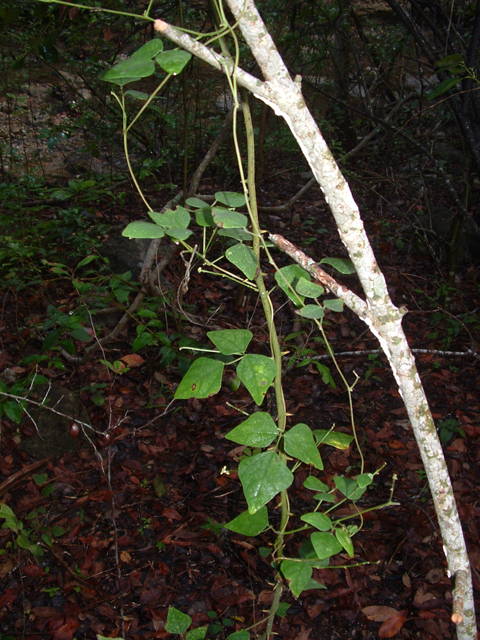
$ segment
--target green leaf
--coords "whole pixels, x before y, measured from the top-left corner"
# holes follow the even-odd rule
[[[15,518],[15,515],[12,509],[7,505],[3,503],[1,504],[0,505],[0,517],[10,517]]]
[[[335,298],[337,299],[328,299],[323,301],[323,306],[328,309],[335,312],[342,312],[344,304],[342,300]]]
[[[352,559],[354,556],[354,549],[352,540],[349,534],[344,530],[339,528],[335,530],[335,535],[338,541]]]
[[[215,394],[220,390],[224,367],[224,363],[210,358],[201,357],[194,361],[180,383],[174,395],[174,399],[187,399],[192,397],[199,398],[205,398]]]
[[[218,350],[224,355],[234,355],[243,354],[246,350],[253,337],[253,333],[250,330],[236,329],[230,330],[220,330],[207,332],[207,336],[213,343]]]
[[[214,207],[212,210],[212,216],[215,223],[220,229],[235,229],[239,228],[244,229],[248,226],[248,218],[244,214],[218,207]]]
[[[312,575],[312,566],[307,562],[301,562],[290,560],[284,560],[281,564],[280,570],[289,584],[289,586],[294,596],[298,598],[308,583]]]
[[[23,409],[21,405],[15,401],[11,400],[4,403],[3,407],[6,415],[13,423],[19,424],[21,420],[23,413]]]
[[[311,542],[319,559],[326,559],[342,551],[343,547],[334,535],[330,533],[316,532],[311,534]]]
[[[313,433],[316,439],[318,444],[326,444],[334,447],[340,450],[347,450],[354,439],[353,436],[340,432],[329,430],[314,430]]]
[[[228,640],[250,640],[250,635],[247,630],[242,630],[229,635],[227,639]]]
[[[122,232],[122,236],[130,238],[138,238],[151,239],[164,237],[165,233],[163,228],[157,225],[143,221],[137,221],[129,224]]]
[[[310,540],[304,540],[301,544],[299,550],[299,555],[301,559],[308,561],[312,568],[324,568],[330,565],[328,559],[319,560],[315,550]]]
[[[316,477],[309,475],[303,483],[305,488],[316,491],[328,492],[329,488],[326,484],[321,481]]]
[[[298,308],[304,305],[304,296],[297,294],[295,290],[300,280],[303,279],[309,281],[310,277],[307,271],[295,264],[291,264],[278,270],[275,274],[275,279],[278,285],[295,304]]]
[[[196,223],[200,226],[205,227],[211,227],[215,225],[211,212],[211,207],[205,207],[197,210],[195,214]]]
[[[185,240],[192,235],[192,231],[191,231],[187,229],[179,228],[175,228],[171,227],[173,228],[167,228],[166,231],[166,235],[170,236],[171,237],[175,240]]]
[[[435,89],[427,94],[427,99],[432,100],[437,97],[445,93],[449,90],[457,85],[463,78],[457,77],[453,77],[445,80],[439,83]]]
[[[326,515],[322,513],[316,512],[311,512],[313,513],[308,513],[301,516],[301,520],[313,526],[321,531],[330,531],[333,526],[331,519]]]
[[[163,51],[163,41],[159,38],[155,38],[147,42],[132,54],[131,53],[130,59],[135,59],[150,60],[154,58],[161,52]]]
[[[225,257],[241,271],[250,280],[254,280],[257,273],[258,265],[258,260],[252,248],[243,244],[237,244],[225,251]]]
[[[125,91],[125,96],[130,96],[136,99],[144,101],[148,100],[150,98],[150,94],[147,93],[134,90],[129,90]]]
[[[185,640],[203,640],[206,636],[208,628],[206,627],[199,627],[191,630],[186,633]]]
[[[232,208],[238,208],[243,206],[247,203],[245,197],[243,193],[231,192],[222,191],[215,193],[215,197],[216,201],[226,205],[227,207]]]
[[[281,491],[288,488],[293,483],[293,474],[274,451],[267,451],[242,460],[239,465],[238,470],[239,476],[247,502],[249,514],[253,514],[265,505]]]
[[[318,264],[327,264],[331,266],[339,272],[346,275],[355,273],[356,271],[351,260],[344,258],[328,258],[328,257],[321,260]]]
[[[251,241],[252,239],[252,234],[247,231],[243,229],[237,229],[218,229],[218,236],[228,237],[236,240],[240,242]]]
[[[24,549],[29,549],[32,543],[31,542],[28,536],[24,533],[20,533],[17,538],[17,545]]]
[[[461,54],[452,54],[445,57],[439,60],[435,64],[436,69],[446,69],[457,66],[458,64],[462,62],[463,58]]]
[[[139,335],[134,341],[132,347],[132,351],[135,352],[153,343],[158,344],[156,339],[149,331],[145,331]]]
[[[365,473],[363,474],[359,474],[356,478],[358,485],[361,488],[367,487],[372,483],[373,479],[373,474],[369,473]]]
[[[332,494],[328,493],[317,493],[312,497],[316,500],[320,502],[324,501],[327,502],[331,503],[335,503],[335,498]]]
[[[277,610],[275,613],[275,615],[282,618],[286,616],[289,608],[292,606],[287,603],[279,603]]]
[[[322,319],[324,316],[324,310],[321,306],[309,304],[296,311],[297,314],[308,319]]]
[[[43,533],[41,536],[42,539],[44,543],[48,545],[46,546],[52,547],[53,544],[52,537],[49,533]]]
[[[334,389],[336,389],[336,385],[334,381],[329,367],[321,363],[317,360],[314,360],[313,363],[317,368],[322,377],[323,383],[330,385]]]
[[[43,557],[45,554],[43,549],[37,544],[31,544],[28,548],[29,552],[36,557]]]
[[[77,268],[84,266],[92,262],[93,261],[98,259],[98,256],[94,255],[89,255],[78,263],[76,267]]]
[[[166,73],[176,75],[181,72],[191,59],[191,54],[182,49],[180,50],[174,50],[164,51],[158,54],[155,58],[155,60]]]
[[[83,327],[79,326],[68,332],[70,336],[71,336],[76,340],[87,342],[91,340],[92,338],[86,331]]]
[[[102,80],[122,86],[126,84],[149,76],[153,74],[155,70],[155,66],[152,60],[146,60],[139,58],[130,58],[119,63],[109,70],[101,75]]]
[[[56,343],[62,334],[64,329],[56,329],[49,332],[43,341],[41,350],[43,354],[44,353],[53,347]]]
[[[325,291],[323,286],[319,285],[304,278],[301,278],[296,285],[295,289],[299,294],[303,296],[312,298],[316,298],[324,294]]]
[[[319,589],[326,589],[328,588],[324,585],[313,579],[310,579],[306,586],[304,590]]]
[[[269,526],[268,517],[268,511],[266,506],[262,506],[259,510],[252,514],[247,511],[239,515],[228,523],[224,525],[224,528],[249,537],[255,537],[264,531]]]
[[[72,198],[73,194],[71,190],[69,189],[57,189],[59,190],[55,190],[52,194],[52,198],[60,200],[66,200],[70,198]]]
[[[33,479],[36,485],[40,486],[44,484],[48,481],[48,475],[44,473],[42,474],[38,474],[33,476]]]
[[[208,208],[205,202],[199,198],[191,197],[186,200],[185,204],[193,208],[199,209]]]
[[[320,470],[323,470],[323,464],[311,429],[306,424],[300,423],[291,428],[285,433],[284,440],[284,445],[286,453],[298,459],[307,464],[311,464]]]
[[[256,354],[246,354],[237,367],[237,374],[238,376],[252,396],[257,405],[261,404],[267,391],[274,379],[276,374],[276,367],[272,358]]]
[[[167,620],[165,626],[165,628],[169,633],[180,634],[184,633],[192,623],[192,620],[190,616],[184,613],[173,607],[169,607],[167,615]]]
[[[334,481],[336,488],[347,498],[353,501],[357,500],[365,493],[366,487],[359,487],[357,481],[350,478],[346,478],[342,476],[335,476]]]
[[[155,223],[166,229],[169,228],[188,228],[191,220],[191,214],[184,208],[179,205],[175,211],[168,210],[163,213],[153,212],[149,212],[149,216],[153,219]]]
[[[279,432],[277,426],[269,413],[265,412],[258,412],[253,414],[227,434],[225,438],[242,445],[244,445],[255,448],[263,448],[268,446],[278,436]]]

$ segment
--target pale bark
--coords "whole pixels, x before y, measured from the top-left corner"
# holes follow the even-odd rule
[[[301,78],[292,79],[252,0],[227,0],[244,38],[255,58],[264,77],[263,81],[234,66],[230,60],[210,50],[184,33],[160,20],[155,20],[155,28],[165,36],[214,67],[236,78],[236,82],[250,90],[254,95],[272,108],[276,114],[284,118],[303,152],[334,216],[342,240],[354,265],[366,297],[366,302],[334,282],[327,283],[313,261],[280,237],[272,236],[274,240],[357,313],[378,339],[389,361],[410,419],[427,475],[441,531],[450,575],[455,576],[456,586],[452,619],[457,625],[457,637],[462,640],[476,640],[476,628],[470,567],[460,521],[444,456],[415,362],[401,325],[404,312],[395,307],[389,295],[384,277],[377,263],[356,204],[349,188],[304,101],[301,90]]]

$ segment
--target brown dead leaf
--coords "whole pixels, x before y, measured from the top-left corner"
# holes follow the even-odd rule
[[[436,600],[435,596],[432,594],[423,590],[421,587],[415,594],[413,603],[415,607],[422,607],[426,603],[430,601]]]
[[[124,356],[119,359],[124,362],[127,366],[131,368],[140,367],[145,361],[142,357],[137,354],[128,354]]]
[[[400,612],[396,612],[394,616],[391,617],[382,624],[378,632],[379,638],[391,638],[395,636],[401,630],[406,619],[407,618],[406,611],[402,611]]]
[[[152,622],[155,631],[159,631],[159,630],[164,628],[165,625],[164,612],[162,611],[151,610]]]
[[[426,581],[432,584],[434,584],[440,581],[445,575],[445,570],[442,568],[435,568],[430,570],[427,574],[425,578]]]
[[[245,447],[245,445],[241,445],[229,451],[228,456],[236,460],[238,456],[242,455],[244,451]]]
[[[140,604],[144,605],[153,603],[159,601],[162,594],[161,590],[152,587],[152,588],[143,589],[140,598]]]
[[[366,616],[370,620],[377,622],[384,622],[388,620],[394,616],[398,615],[398,611],[392,607],[384,606],[374,606],[376,605],[363,608],[362,611]]]
[[[183,519],[182,518],[178,512],[174,508],[168,507],[169,508],[165,508],[162,512],[162,516],[168,519],[173,521],[174,520],[180,521]]]
[[[5,561],[0,564],[0,577],[4,577],[13,570],[16,566],[12,559],[6,557]],[[43,570],[42,571],[44,574]]]
[[[323,606],[325,606],[321,603],[317,603],[312,605],[307,605],[307,613],[309,617],[309,618],[314,619],[320,615],[323,610]]]
[[[262,604],[266,606],[270,606],[273,600],[274,594],[272,590],[264,590],[259,594],[258,599],[258,604]]]
[[[169,378],[160,372],[156,371],[154,373],[154,378],[160,383],[166,386],[170,386],[168,385],[170,384],[168,379]]]
[[[412,585],[410,577],[407,572],[402,575],[402,582],[406,588],[410,589]]]
[[[465,440],[462,438],[458,438],[450,444],[447,448],[448,451],[459,453],[465,453],[466,449]]]
[[[119,555],[121,561],[125,563],[129,563],[131,562],[131,558],[130,554],[126,551],[121,551]]]

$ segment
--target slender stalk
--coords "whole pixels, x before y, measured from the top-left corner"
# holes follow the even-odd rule
[[[277,425],[280,433],[279,444],[286,427],[286,406],[282,383],[282,355],[275,324],[274,311],[271,299],[266,288],[260,262],[260,250],[261,238],[256,196],[255,167],[255,146],[253,126],[247,93],[245,89],[241,88],[241,96],[247,142],[247,160],[248,164],[246,185],[249,196],[249,209],[253,231],[253,249],[257,257],[258,265],[258,274],[255,280],[259,293],[269,332],[271,352],[276,366],[276,375],[274,381],[274,386],[277,414]],[[290,513],[290,505],[287,491],[283,490],[280,494],[281,522],[274,545],[274,557],[283,557],[285,531],[288,525]],[[269,612],[266,630],[262,637],[266,640],[271,636],[274,619],[283,591],[283,586],[280,580],[280,576],[277,571],[274,597]],[[280,445],[278,453],[281,460],[286,464],[287,456]]]

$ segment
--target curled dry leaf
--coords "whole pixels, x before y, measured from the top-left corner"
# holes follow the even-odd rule
[[[407,611],[405,610],[399,612],[395,612],[395,615],[391,617],[382,624],[378,632],[379,638],[391,638],[395,636],[402,628],[406,620],[407,616]]]
[[[362,611],[366,617],[370,620],[377,622],[384,622],[388,620],[392,617],[398,614],[398,611],[392,607],[384,606],[369,606],[362,609]]]
[[[140,356],[137,354],[128,354],[120,358],[121,361],[125,363],[128,367],[132,368],[139,367],[144,363],[144,359]]]

